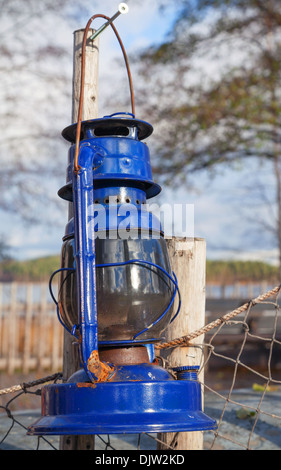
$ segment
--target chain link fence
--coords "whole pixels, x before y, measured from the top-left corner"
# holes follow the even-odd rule
[[[165,348],[186,346],[190,340],[205,334],[205,344],[196,344],[192,343],[192,347],[200,348],[202,352],[202,366],[205,370],[204,391],[204,409],[209,416],[217,420],[218,428],[214,431],[204,431],[204,449],[213,450],[281,450],[281,319],[279,301],[280,287],[279,286],[219,318],[192,334],[158,346],[160,350]],[[26,435],[27,427],[39,417],[41,385],[48,382],[58,382],[62,380],[62,373],[56,374],[31,382],[0,390],[0,449],[60,450],[60,437],[35,437]],[[157,450],[161,449],[178,450],[178,434],[174,434],[171,444],[163,443],[157,435],[143,433],[136,435],[96,435],[94,449],[99,450]],[[257,321],[256,306],[261,305],[269,312],[266,331],[254,327]],[[18,406],[23,395],[38,399],[38,409],[22,410]]]

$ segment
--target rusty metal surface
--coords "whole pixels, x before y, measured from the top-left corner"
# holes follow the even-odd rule
[[[102,382],[107,381],[107,380],[111,374],[112,375],[114,371],[114,368],[110,366],[106,363],[100,360],[98,351],[94,350],[89,357],[87,367],[88,365],[88,370],[96,377],[96,381],[94,382]]]
[[[117,365],[132,365],[145,363],[149,363],[149,359],[147,349],[142,346],[138,347],[131,347],[113,348],[103,349],[99,352],[100,358],[103,361]]]

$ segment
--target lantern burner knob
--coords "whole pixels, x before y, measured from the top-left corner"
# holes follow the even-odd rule
[[[198,366],[180,366],[176,367],[173,367],[172,370],[176,373],[177,379],[178,380],[197,380],[197,374],[200,367]]]

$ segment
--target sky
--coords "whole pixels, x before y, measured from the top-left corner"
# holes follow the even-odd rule
[[[207,258],[212,259],[232,258],[243,259],[254,259],[275,262],[277,253],[270,241],[260,236],[256,228],[244,223],[251,211],[251,203],[247,201],[248,195],[241,189],[245,180],[251,174],[252,168],[242,169],[236,171],[226,168],[215,176],[201,175],[194,180],[196,190],[187,187],[175,188],[163,187],[159,202],[194,204],[194,219],[190,223],[194,228],[194,236],[207,239]],[[18,259],[28,259],[60,253],[64,228],[67,221],[67,204],[56,195],[58,189],[56,180],[47,182],[49,191],[53,192],[55,206],[39,203],[34,198],[34,211],[40,213],[41,218],[54,215],[53,222],[35,224],[25,222],[16,214],[1,211],[1,232],[11,246],[13,256]],[[173,8],[168,9],[163,16],[159,14],[156,3],[149,0],[138,1],[128,0],[129,14],[117,17],[116,26],[129,56],[140,49],[161,41],[170,28],[174,17]],[[116,64],[116,58],[122,59],[118,42],[109,27],[100,37],[99,82],[99,116],[121,110],[111,110],[108,101],[108,90],[112,88],[112,80],[116,85],[116,92],[126,90],[126,72]],[[38,23],[30,24],[31,31],[30,40],[26,47],[31,47],[34,42],[43,41],[43,36],[49,36],[59,45],[69,51],[69,55],[59,64],[45,64],[45,69],[48,73],[48,67],[63,67],[70,78],[72,71],[73,30],[85,27],[89,17],[86,13],[76,21],[73,17],[71,23],[64,22],[56,23],[53,18],[44,17],[41,30],[34,28]],[[70,124],[71,108],[71,97],[60,101],[50,91],[55,117],[51,124],[60,146],[61,152],[59,164],[66,167],[68,146],[61,141],[60,133],[64,127]],[[41,85],[33,88],[33,93],[41,104],[41,109],[36,105],[29,111],[30,115],[38,116],[42,128],[49,129],[50,124],[44,113],[44,99],[46,104],[46,89]],[[119,3],[112,0],[96,0],[93,10],[88,6],[90,14],[101,13],[111,17],[117,10]],[[22,93],[30,93],[30,88],[24,88],[25,80],[25,70],[21,74]],[[5,126],[5,136],[13,131],[12,126]],[[65,180],[63,167],[61,173],[61,187]],[[149,121],[148,116],[136,116],[142,119]],[[21,60],[19,48],[17,61]],[[97,20],[97,27],[104,21]],[[133,82],[139,78],[133,75]],[[6,24],[7,31],[12,25]],[[26,74],[26,83],[30,78]],[[27,132],[29,124],[26,119]]]

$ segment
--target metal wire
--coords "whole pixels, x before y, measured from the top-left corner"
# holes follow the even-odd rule
[[[76,144],[74,162],[74,171],[77,172],[79,171],[79,166],[78,162],[79,154],[79,148],[81,128],[82,119],[82,115],[84,96],[85,72],[85,56],[87,41],[88,34],[91,24],[95,19],[99,18],[103,18],[110,22],[110,17],[101,14],[96,14],[91,17],[88,22],[85,29],[83,38],[82,47],[81,70],[81,80],[80,95],[78,113],[78,117],[76,135]],[[133,87],[132,78],[128,60],[126,52],[124,46],[116,28],[113,23],[109,23],[113,30],[121,47],[127,71],[129,81],[131,100],[132,114],[135,115],[135,103]]]
[[[212,410],[217,413],[218,429],[215,431],[205,432],[205,443],[204,448],[212,450],[228,448],[234,450],[238,448],[248,450],[259,450],[259,445],[280,447],[280,437],[276,443],[270,441],[271,433],[279,437],[281,417],[278,409],[273,401],[271,407],[267,409],[265,405],[265,399],[271,400],[270,386],[277,388],[275,394],[280,397],[281,380],[273,377],[272,351],[274,347],[281,348],[281,343],[277,338],[278,328],[280,328],[280,315],[281,309],[276,298],[273,302],[264,300],[269,298],[267,293],[258,298],[264,297],[263,304],[275,308],[275,316],[271,334],[264,334],[254,335],[250,330],[250,315],[258,302],[250,302],[246,311],[244,311],[245,317],[239,322],[244,328],[243,340],[238,339],[238,353],[233,356],[233,346],[226,341],[224,347],[229,347],[222,353],[216,340],[224,327],[232,328],[237,322],[229,321],[226,316],[221,317],[223,322],[216,326],[212,325],[215,331],[208,341],[202,345],[194,344],[189,347],[201,348],[205,368],[213,358],[225,361],[230,370],[230,384],[222,391],[215,390],[208,382],[212,374],[206,374],[205,381],[202,385],[211,395],[216,397],[216,407]],[[0,439],[0,447],[13,438],[13,446],[21,445],[19,431],[15,431],[16,425],[26,429],[21,422],[24,418],[24,414],[18,417],[13,407],[17,399],[24,394],[39,395],[39,390],[32,392],[28,389],[33,386],[53,379],[62,378],[60,374],[37,381],[12,387],[1,391],[0,395],[19,391],[21,392],[0,407],[7,415],[7,428],[2,430],[3,435]],[[256,352],[264,342],[269,343],[267,370],[261,375],[257,363],[253,368],[248,364],[244,362],[247,358],[246,354],[243,361],[242,354],[246,347],[248,340],[256,339]],[[253,393],[251,389],[238,396],[234,394],[236,386],[240,389],[238,374],[241,368],[247,373],[248,383],[252,385],[254,376],[264,383],[264,391],[258,395],[254,403],[247,401],[247,393]],[[178,433],[169,435],[151,435],[142,433],[137,439],[135,447],[139,450],[145,448],[140,442],[147,437],[162,449],[169,449],[178,451]],[[96,442],[98,449],[103,445],[104,449],[119,450],[125,449],[126,442],[121,439],[117,440],[112,435],[105,438],[98,435]],[[237,419],[235,412],[242,408],[256,415],[251,420]],[[264,418],[268,423],[265,432],[269,437],[267,444],[258,426],[265,426]],[[53,449],[53,444],[44,438],[39,437],[37,451],[41,443],[45,445],[49,444]],[[238,428],[238,432],[231,434],[229,429]],[[208,354],[204,354],[204,349],[208,349]],[[250,345],[254,344],[250,341]]]
[[[151,324],[135,335],[132,340],[134,340],[139,336],[151,328],[161,320],[168,312],[174,303],[175,298],[177,293],[179,298],[177,311],[170,321],[171,324],[178,315],[180,311],[181,307],[181,297],[176,276],[174,272],[173,273],[174,278],[162,267],[154,263],[148,261],[137,259],[116,263],[98,264],[97,263],[96,268],[115,267],[119,267],[128,265],[132,264],[136,264],[140,265],[144,267],[152,267],[157,269],[161,271],[164,275],[168,277],[174,286],[174,290],[170,301],[168,306],[160,316]],[[50,278],[49,283],[49,288],[50,294],[53,300],[57,307],[57,312],[58,320],[67,331],[75,337],[76,325],[71,331],[66,325],[66,324],[61,317],[64,314],[60,308],[60,302],[55,297],[52,290],[52,281],[55,275],[63,271],[68,271],[70,275],[75,272],[75,268],[60,268],[53,273]],[[153,272],[159,276],[159,274],[157,271],[153,271]]]

